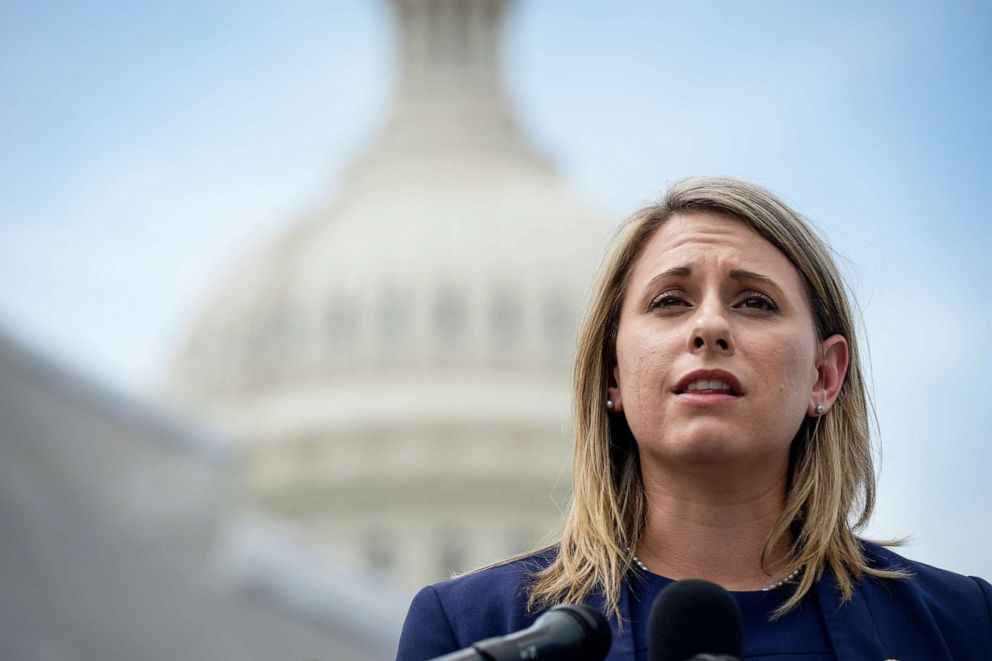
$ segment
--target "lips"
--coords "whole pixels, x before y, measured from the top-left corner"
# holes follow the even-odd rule
[[[677,394],[681,394],[693,392],[698,393],[713,393],[729,395],[737,397],[744,395],[744,390],[739,379],[733,374],[724,370],[712,369],[708,370],[697,370],[683,376],[672,390]]]

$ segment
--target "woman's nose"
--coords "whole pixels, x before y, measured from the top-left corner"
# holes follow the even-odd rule
[[[710,310],[703,308],[695,318],[689,337],[689,351],[693,353],[710,352],[715,352],[725,355],[732,355],[734,351],[734,342],[729,322],[722,310]]]

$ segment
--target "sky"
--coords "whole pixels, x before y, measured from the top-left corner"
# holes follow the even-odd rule
[[[992,231],[989,227],[992,118],[992,4],[977,2],[690,2],[522,0],[514,4],[507,23],[504,68],[508,97],[524,132],[580,197],[612,224],[659,196],[669,182],[694,173],[738,176],[770,188],[821,228],[836,250],[864,316],[879,430],[881,492],[869,536],[908,539],[904,554],[954,570],[992,577],[992,527],[985,521],[992,498],[991,412],[981,385],[992,369],[989,351]],[[213,285],[245,254],[318,199],[333,196],[341,176],[385,120],[394,82],[391,18],[385,0],[194,2],[0,2],[0,328],[66,365],[137,397],[154,397],[172,355]]]

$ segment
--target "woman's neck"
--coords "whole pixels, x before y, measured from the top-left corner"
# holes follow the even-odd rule
[[[783,510],[786,485],[785,468],[751,467],[729,470],[725,467],[711,467],[688,470],[683,466],[668,471],[664,466],[642,461],[642,472],[647,502],[647,521],[636,550],[639,559],[653,572],[673,579],[700,578],[715,582],[730,590],[757,590],[784,576],[793,541],[790,533],[782,537],[762,563],[762,554],[770,534]]]

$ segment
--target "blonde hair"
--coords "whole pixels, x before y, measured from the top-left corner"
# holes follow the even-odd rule
[[[791,529],[795,541],[786,573],[804,567],[791,596],[776,613],[776,617],[796,606],[827,568],[832,572],[845,602],[853,596],[853,582],[865,574],[896,579],[903,574],[868,567],[855,532],[867,522],[875,502],[875,481],[869,436],[870,409],[852,312],[844,284],[827,246],[802,217],[761,187],[734,179],[702,177],[682,180],[670,186],[662,202],[638,211],[620,228],[604,261],[579,333],[573,379],[573,414],[574,442],[572,499],[553,563],[535,575],[528,589],[529,607],[537,609],[564,602],[579,602],[598,591],[618,618],[621,585],[646,522],[647,507],[636,444],[623,416],[608,414],[605,405],[609,376],[616,360],[617,327],[627,282],[639,254],[654,232],[673,215],[704,211],[728,214],[744,222],[782,252],[796,268],[805,286],[818,339],[840,334],[848,341],[849,363],[846,379],[828,416],[805,419],[792,443],[787,493],[783,511],[764,547],[763,560]]]

